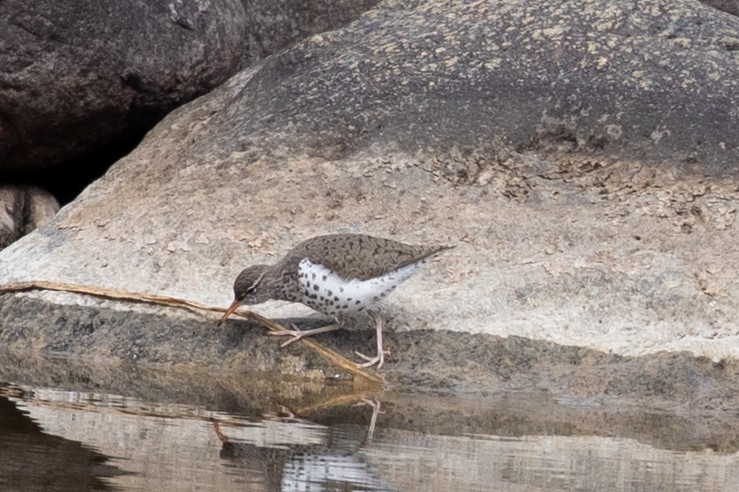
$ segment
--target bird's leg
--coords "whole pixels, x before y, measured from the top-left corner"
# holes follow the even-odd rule
[[[362,446],[367,445],[372,443],[374,431],[376,426],[377,419],[379,414],[383,414],[386,412],[381,411],[381,402],[378,400],[372,400],[363,397],[360,402],[353,406],[367,405],[372,408],[372,413],[368,430],[366,438],[362,444]]]
[[[341,317],[337,317],[335,322],[323,327],[309,330],[300,330],[293,324],[291,324],[292,330],[271,331],[267,333],[272,336],[289,336],[293,337],[281,344],[283,348],[292,343],[305,337],[336,330],[343,326],[343,320]]]
[[[370,367],[377,364],[377,369],[380,369],[384,362],[384,355],[389,353],[389,351],[384,351],[383,347],[382,330],[383,323],[379,314],[371,310],[367,310],[368,314],[371,316],[375,323],[377,344],[377,355],[374,357],[370,357],[355,351],[356,354],[367,361],[367,362],[361,364],[357,364],[357,366],[363,368]]]

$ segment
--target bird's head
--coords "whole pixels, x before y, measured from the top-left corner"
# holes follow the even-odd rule
[[[268,265],[254,265],[245,269],[239,274],[234,283],[234,300],[217,324],[219,325],[224,321],[241,305],[250,305],[262,303],[270,299],[269,289],[265,288],[265,277],[272,267]]]

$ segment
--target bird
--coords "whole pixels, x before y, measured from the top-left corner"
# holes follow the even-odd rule
[[[316,236],[302,242],[288,251],[282,259],[273,265],[259,264],[250,266],[240,272],[234,283],[234,299],[219,321],[218,326],[242,305],[255,305],[271,300],[280,300],[301,303],[332,318],[333,322],[326,326],[310,330],[299,330],[293,325],[292,330],[275,331],[270,335],[292,336],[282,347],[304,337],[343,328],[345,316],[365,312],[374,320],[377,343],[377,356],[371,357],[355,352],[366,361],[356,365],[360,367],[383,366],[385,354],[382,337],[383,320],[374,308],[376,304],[384,298],[431,258],[454,246],[417,246],[370,235],[345,233]]]

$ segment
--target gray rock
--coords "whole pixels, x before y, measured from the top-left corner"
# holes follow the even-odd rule
[[[354,20],[370,8],[378,4],[380,0],[314,0],[307,2],[300,0],[243,0],[244,10],[248,27],[247,41],[248,49],[247,56],[248,64],[277,53],[288,46],[311,35],[343,26]]]
[[[428,328],[505,336],[516,335],[632,356],[683,350],[717,359],[739,357],[735,315],[739,307],[739,256],[736,251],[739,72],[734,48],[739,19],[691,1],[563,1],[508,3],[385,2],[346,27],[312,37],[238,74],[212,93],[173,112],[133,151],[59,214],[52,224],[18,241],[0,254],[0,281],[52,280],[174,296],[225,308],[232,300],[232,280],[247,264],[272,261],[302,239],[327,232],[364,232],[408,241],[459,245],[391,295],[383,309],[388,325],[402,331]],[[294,317],[309,313],[299,306],[271,303],[255,308],[264,315]],[[82,303],[77,297],[43,295],[51,303]],[[214,344],[210,321],[203,321],[202,344]],[[157,344],[177,335],[169,330]]]
[[[403,2],[389,2],[344,30],[336,31],[267,61],[250,85],[262,91],[248,114],[281,115],[267,119],[248,118],[240,128],[242,145],[263,152],[256,141],[254,146],[247,136],[264,129],[285,137],[284,145],[295,145],[295,139],[324,157],[340,156],[375,143],[389,141],[405,150],[460,145],[475,147],[497,137],[516,149],[552,148],[620,155],[624,157],[675,162],[680,169],[694,166],[711,173],[731,172],[739,156],[735,132],[739,119],[735,111],[738,88],[735,52],[739,20],[690,1],[676,2],[651,1],[634,10],[628,2],[547,3],[443,6],[432,2],[413,8]],[[290,131],[276,131],[290,124]]]
[[[264,398],[274,379],[243,376],[245,367],[257,374],[284,374],[337,382],[349,376],[323,361],[316,353],[297,343],[283,351],[272,337],[265,336],[263,328],[247,322],[235,322],[220,326],[210,325],[201,318],[185,320],[147,313],[124,312],[106,307],[67,306],[18,296],[0,304],[0,380],[48,387],[58,385],[84,392],[94,384],[101,390],[166,403],[187,394],[187,402],[213,406],[214,389],[228,387],[214,383],[219,379],[232,381],[248,393],[237,402],[240,411],[267,412],[269,408],[253,408],[265,400],[286,404],[300,389],[299,400],[309,398],[311,385],[296,385],[294,378],[283,384],[278,398]],[[582,347],[566,346],[514,336],[505,338],[440,330],[418,330],[401,333],[388,333],[388,342],[393,348],[394,365],[382,373],[394,387],[479,396],[500,388],[525,393],[587,401],[601,409],[636,405],[690,413],[715,412],[714,416],[735,412],[739,406],[739,362],[731,361],[714,362],[685,352],[653,354],[639,357],[623,357]],[[373,345],[364,332],[334,333],[319,337],[322,344],[341,353],[350,353],[360,347]],[[167,378],[166,366],[183,371],[181,382]],[[19,357],[35,349],[54,357],[51,361],[31,355]],[[91,361],[116,362],[98,365]],[[725,434],[731,443],[734,434]],[[81,380],[91,386],[78,386]]]
[[[8,185],[0,185],[0,249],[8,245],[27,234],[49,222],[59,210],[59,204],[53,196],[45,190],[36,186]]]
[[[701,0],[701,3],[703,3],[717,9],[728,13],[734,16],[739,16],[739,0]]]
[[[4,186],[0,188],[0,247],[4,247],[18,239],[22,235],[23,223],[23,209],[24,195],[23,190],[16,187]]]
[[[124,133],[148,124],[176,106],[208,91],[222,82],[240,68],[245,54],[246,23],[242,3],[237,0],[218,0],[203,2],[81,1],[39,1],[30,3],[12,0],[0,4],[0,121],[0,170],[28,170],[49,166],[95,148]]]
[[[242,67],[313,33],[344,25],[378,1],[311,2],[308,6],[294,0],[267,1],[221,0],[207,3],[127,2],[34,2],[30,7],[19,1],[4,2],[0,8],[0,62],[5,68],[0,75],[0,170],[20,170],[47,167],[140,131],[175,107],[213,89]]]

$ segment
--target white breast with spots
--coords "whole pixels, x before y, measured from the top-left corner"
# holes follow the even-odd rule
[[[323,313],[334,317],[346,312],[357,312],[366,309],[379,301],[392,291],[398,285],[409,278],[416,268],[425,262],[425,260],[401,268],[379,277],[366,280],[350,279],[344,279],[332,271],[320,264],[315,264],[306,258],[299,263],[299,279],[302,295],[302,303]]]

